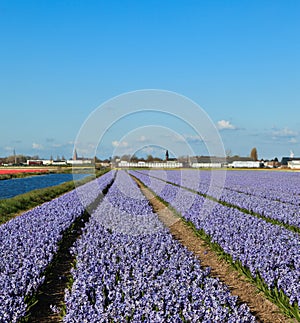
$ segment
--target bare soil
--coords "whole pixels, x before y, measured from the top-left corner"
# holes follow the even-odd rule
[[[266,299],[264,295],[242,275],[231,267],[225,260],[220,259],[212,249],[200,238],[196,235],[193,230],[189,227],[164,204],[155,197],[152,192],[139,181],[134,178],[145,196],[148,199],[154,210],[158,215],[160,219],[169,229],[173,236],[198,257],[203,267],[211,267],[211,276],[218,278],[228,286],[232,294],[238,296],[239,300],[244,303],[247,303],[253,315],[257,318],[258,322],[271,323],[296,322],[298,321],[286,317],[275,304]]]
[[[31,310],[29,314],[29,322],[34,323],[39,323],[62,322],[60,313],[64,303],[64,298],[65,290],[71,277],[70,271],[75,258],[71,253],[70,249],[77,239],[79,239],[82,233],[82,229],[90,216],[90,214],[87,210],[83,215],[76,220],[71,228],[65,232],[58,251],[51,265],[48,270],[44,284],[40,288],[37,296],[38,302]],[[53,311],[50,306],[55,306],[58,311]]]

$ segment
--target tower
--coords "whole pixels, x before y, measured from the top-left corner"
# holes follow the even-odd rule
[[[17,161],[17,160],[15,148],[13,150],[14,162],[16,165]]]
[[[168,150],[166,150],[165,159],[167,162],[169,159],[169,155]]]
[[[73,158],[71,159],[76,160],[78,159],[78,157],[77,152],[75,148],[74,151]]]

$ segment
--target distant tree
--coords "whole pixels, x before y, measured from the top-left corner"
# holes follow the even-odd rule
[[[27,159],[26,160],[26,156],[22,155],[17,155],[18,162],[21,163],[26,163]]]
[[[259,160],[258,159],[258,155],[257,150],[254,146],[254,148],[252,148],[250,155],[251,158],[255,161]]]
[[[231,157],[232,156],[232,152],[231,149],[227,149],[225,152],[227,158]]]
[[[131,162],[138,162],[138,157],[134,154],[133,154],[130,159]]]
[[[128,154],[124,154],[123,156],[122,154],[121,160],[126,161],[130,161],[131,156]]]
[[[179,156],[177,160],[178,160],[178,162],[186,163],[187,162],[191,159],[190,158],[188,155],[181,155],[183,156]]]
[[[7,162],[11,164],[15,162],[15,156],[12,155],[7,157]]]
[[[101,162],[101,158],[100,160],[97,156],[94,156],[93,161],[94,163],[98,163]]]
[[[149,162],[153,162],[154,159],[152,155],[150,154],[148,155],[147,156],[146,161]]]

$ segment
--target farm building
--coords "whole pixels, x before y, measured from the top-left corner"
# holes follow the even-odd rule
[[[92,164],[92,160],[90,159],[69,160],[53,160],[49,159],[51,160],[27,160],[27,165],[30,166],[42,166],[40,165],[49,166],[56,166],[77,165]]]
[[[281,167],[284,168],[289,167],[289,163],[292,162],[300,161],[300,158],[296,157],[282,157],[281,163]]]
[[[76,160],[68,160],[65,162],[69,165],[77,166],[80,165],[88,164],[92,164],[92,160],[90,159],[80,159]]]
[[[244,157],[236,156],[228,157],[206,156],[194,156],[196,157],[192,157],[192,159],[190,163],[190,167],[195,168],[210,168],[231,167],[245,167],[249,168],[256,167],[262,167],[260,166],[254,166],[252,165],[253,159],[249,157]],[[236,166],[233,166],[233,163],[235,163]],[[250,162],[250,164],[247,163]],[[240,165],[242,166],[237,166]]]
[[[225,157],[207,156],[195,156],[190,159],[190,164],[189,166],[193,168],[218,168],[222,167],[227,164],[225,163],[227,162]]]
[[[273,159],[275,160],[267,160],[263,161],[264,165],[264,167],[269,168],[277,168],[281,165],[277,159]]]
[[[300,169],[300,160],[290,160],[292,161],[288,161],[288,167],[291,169]]]
[[[211,163],[207,162],[205,163],[201,163],[197,162],[199,163],[191,163],[191,167],[194,168],[220,168],[222,167],[222,163]]]
[[[260,168],[264,167],[264,164],[262,162],[258,161],[233,161],[232,163],[228,165],[229,167],[236,168]]]
[[[43,160],[27,160],[27,162],[26,162],[28,166],[39,166],[44,165]]]
[[[139,167],[144,168],[179,168],[183,167],[183,164],[179,162],[175,161],[169,161],[171,160],[164,162],[148,162],[142,161],[134,162],[122,161],[122,160],[118,163],[118,167],[123,168]]]

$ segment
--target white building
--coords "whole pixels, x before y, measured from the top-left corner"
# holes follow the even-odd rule
[[[300,169],[300,160],[290,160],[292,161],[288,161],[288,167],[292,169]]]
[[[221,168],[222,166],[222,164],[220,163],[205,163],[207,162],[202,163],[196,162],[198,163],[192,163],[191,166],[193,168]]]
[[[76,160],[68,160],[65,162],[69,165],[76,166],[86,164],[91,164],[92,162],[92,160],[88,159],[80,159]]]
[[[68,163],[64,160],[60,161],[60,160],[57,161],[53,160],[51,165],[54,166],[66,166],[67,164]]]
[[[179,162],[175,161],[159,162],[146,162],[142,161],[136,162],[120,161],[118,164],[118,167],[123,168],[133,168],[137,167],[144,168],[179,168],[183,167],[183,164]]]
[[[259,161],[233,161],[232,163],[228,165],[229,167],[236,168],[261,168],[263,166],[261,162]]]
[[[28,166],[35,166],[44,165],[44,160],[40,160],[34,159],[36,160],[31,159],[30,160],[26,160],[28,161],[26,162]]]

